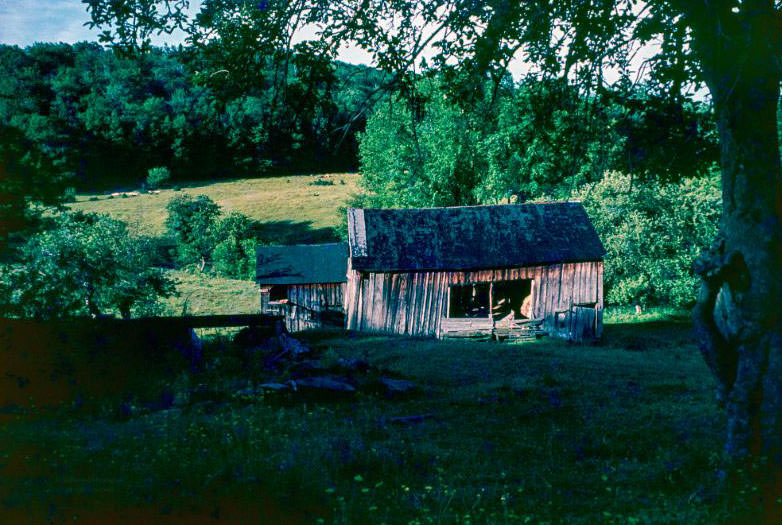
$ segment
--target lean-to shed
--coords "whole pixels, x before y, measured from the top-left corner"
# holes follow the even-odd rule
[[[527,338],[543,332],[580,341],[601,336],[602,326],[604,248],[582,205],[576,202],[409,209],[348,209],[349,251],[345,304],[346,326],[351,329],[424,336],[451,337],[485,336]]]
[[[284,315],[287,329],[292,332],[328,325],[344,326],[343,301],[346,275],[348,248],[346,243],[334,243],[330,244],[277,246],[257,246],[256,251],[256,280],[260,288],[260,312]]]

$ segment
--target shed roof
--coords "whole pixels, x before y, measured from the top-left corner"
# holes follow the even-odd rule
[[[450,270],[465,270],[515,267],[550,263],[601,260],[606,252],[581,203],[575,202],[558,202],[552,203],[407,209],[348,209],[349,240],[353,269],[365,271]]]
[[[289,285],[297,284],[338,283],[346,281],[348,249],[347,243],[333,243],[329,244],[273,246],[257,246],[256,251],[256,281],[260,284],[274,285],[279,284]]]

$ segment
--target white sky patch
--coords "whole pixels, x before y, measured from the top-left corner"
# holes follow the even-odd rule
[[[97,41],[99,33],[98,29],[91,29],[84,25],[91,20],[86,7],[80,0],[0,0],[0,43],[25,47],[38,42],[60,42],[72,44],[81,41]],[[175,46],[184,43],[186,35],[180,31],[169,35],[152,35],[152,43],[159,46],[166,45]],[[200,7],[201,0],[191,0],[191,13],[196,13]]]
[[[337,51],[337,60],[353,64],[371,65],[372,57],[369,53],[357,46],[344,46]],[[305,41],[317,39],[317,26],[311,24],[303,27],[295,33],[291,43],[295,44]]]

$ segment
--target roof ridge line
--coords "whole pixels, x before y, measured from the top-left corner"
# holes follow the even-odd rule
[[[350,208],[353,209],[359,209],[369,211],[403,211],[426,210],[460,209],[477,208],[522,207],[526,206],[549,205],[583,204],[582,200],[568,200],[564,201],[547,201],[535,202],[515,203],[493,204],[464,205],[456,206],[441,206],[394,208]]]

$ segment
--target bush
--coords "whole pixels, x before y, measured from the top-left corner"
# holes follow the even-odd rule
[[[606,302],[612,305],[640,304],[644,306],[661,305],[688,307],[694,303],[700,280],[693,272],[692,265],[699,252],[710,245],[717,234],[721,205],[718,173],[707,177],[683,179],[680,183],[665,184],[649,182],[632,185],[630,176],[613,173],[608,175],[600,182],[575,194],[584,201],[584,205],[607,251],[604,275]]]
[[[53,216],[49,228],[32,236],[21,249],[19,258],[14,264],[0,267],[0,308],[18,317],[50,318],[118,313],[126,317],[158,313],[161,308],[158,298],[174,295],[174,283],[159,269],[152,266],[155,255],[155,243],[151,238],[131,235],[125,223],[104,215],[75,213]]]
[[[167,204],[168,215],[165,222],[169,235],[176,243],[176,254],[177,262],[182,266],[197,264],[202,272],[211,258],[211,253],[216,243],[215,235],[221,208],[207,196],[201,195],[194,197],[187,194],[174,196]]]
[[[213,253],[214,272],[223,277],[237,279],[253,279],[255,270],[255,248],[259,242],[258,225],[255,221],[242,214],[234,212],[222,219],[217,226],[216,243]]]
[[[202,272],[209,264],[216,274],[224,277],[236,279],[253,279],[255,264],[255,246],[261,242],[260,227],[259,223],[240,213],[233,212],[222,218],[219,206],[206,196],[179,195],[171,199],[167,206],[169,212],[166,222],[169,234],[176,243],[176,259],[180,266],[197,264]]]
[[[76,189],[73,187],[68,187],[64,190],[62,198],[62,202],[67,203],[72,203],[76,202]]]
[[[166,167],[155,167],[150,169],[149,168],[146,180],[146,184],[149,189],[157,189],[165,186],[169,181],[171,177],[170,170]]]

